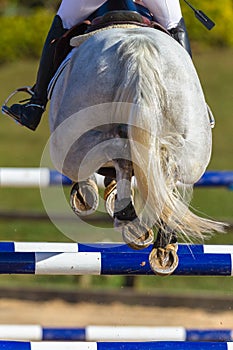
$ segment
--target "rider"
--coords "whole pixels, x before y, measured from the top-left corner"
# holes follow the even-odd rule
[[[21,104],[13,104],[11,107],[3,106],[3,113],[7,114],[21,124],[32,130],[36,129],[41,119],[47,103],[47,87],[54,74],[54,66],[53,59],[56,47],[55,41],[76,24],[80,23],[87,19],[91,19],[112,10],[116,9],[136,11],[152,20],[156,21],[168,30],[173,37],[186,49],[191,57],[191,51],[187,32],[181,10],[179,0],[145,0],[141,1],[135,0],[82,0],[63,0],[53,21],[45,42],[41,57],[35,86],[32,89],[33,95],[27,103]]]

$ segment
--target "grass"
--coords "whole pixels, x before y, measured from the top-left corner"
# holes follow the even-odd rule
[[[212,108],[216,117],[216,127],[213,131],[213,155],[208,169],[233,170],[232,155],[233,148],[232,137],[233,124],[232,111],[232,84],[233,68],[232,61],[233,49],[223,49],[219,50],[210,50],[203,52],[194,52],[194,62],[202,83],[208,103]],[[42,153],[49,136],[47,116],[46,114],[36,133],[29,131],[14,124],[11,120],[2,116],[0,123],[0,136],[1,140],[0,155],[0,167],[39,167]],[[181,292],[202,291],[232,295],[233,287],[233,279],[225,277],[171,277],[163,278],[155,276],[142,276],[137,278],[137,286],[139,290],[172,292],[177,293]],[[0,220],[0,240],[15,241],[69,241],[70,239],[63,234],[61,228],[48,221]],[[192,204],[199,212],[204,213],[211,217],[228,221],[233,221],[232,199],[233,193],[225,189],[205,189],[195,189]],[[2,189],[0,191],[0,211],[46,212],[38,189]],[[4,100],[16,87],[33,84],[37,63],[33,61],[24,61],[0,66],[1,83],[0,92],[0,102]],[[65,289],[73,289],[86,287],[80,284],[80,278],[76,276],[1,276],[0,285],[16,286],[21,285],[39,285],[45,287],[57,287]],[[107,230],[102,236],[101,229],[96,228],[92,229],[88,226],[81,227],[77,225],[73,228],[76,232],[77,241],[80,237],[86,241],[103,240],[108,238]],[[97,288],[113,288],[122,286],[124,278],[112,276],[108,277],[91,277],[92,284]],[[231,244],[233,240],[233,231],[223,235],[218,234],[209,241],[214,244]],[[52,205],[56,209],[56,191]],[[115,241],[118,237],[119,233],[114,233]]]

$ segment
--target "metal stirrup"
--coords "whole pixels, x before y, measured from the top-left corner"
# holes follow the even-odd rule
[[[7,105],[11,98],[19,92],[25,92],[32,96],[34,96],[34,93],[31,86],[27,86],[19,88],[12,92],[4,102],[2,108],[7,107]]]

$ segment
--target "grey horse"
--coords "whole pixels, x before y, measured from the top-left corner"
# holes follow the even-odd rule
[[[177,42],[164,32],[150,28],[131,26],[124,28],[118,25],[81,37],[74,38],[72,44],[78,46],[73,49],[71,57],[58,78],[52,92],[50,108],[51,150],[51,157],[55,167],[61,172],[73,180],[74,184],[71,193],[71,206],[77,215],[86,215],[98,207],[98,189],[93,173],[99,173],[106,176],[105,198],[107,211],[113,216],[115,228],[122,233],[124,241],[134,249],[142,249],[154,242],[150,257],[151,268],[158,274],[171,274],[178,265],[177,248],[177,235],[182,235],[186,241],[202,240],[213,231],[223,231],[224,224],[200,217],[190,211],[189,204],[193,186],[204,173],[211,157],[212,135],[208,111],[200,82],[191,59],[187,53]],[[154,233],[157,229],[157,238],[154,240]],[[132,186],[132,177],[136,184]]]

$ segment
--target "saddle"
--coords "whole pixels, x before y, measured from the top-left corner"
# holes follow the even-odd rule
[[[169,34],[166,29],[156,22],[152,21],[146,17],[138,13],[139,12],[131,11],[124,10],[122,11],[112,11],[108,12],[102,16],[98,17],[97,17],[92,21],[90,26],[88,27],[87,32],[95,31],[109,26],[116,25],[135,25],[145,27],[149,27],[154,28],[160,30]]]
[[[158,23],[150,20],[146,17],[142,15],[135,11],[122,10],[124,11],[112,11],[108,12],[102,16],[96,17],[91,21],[87,20],[75,26],[66,32],[62,37],[58,39],[56,45],[56,49],[54,59],[54,65],[55,71],[57,70],[63,60],[67,56],[74,46],[76,46],[75,41],[70,39],[77,38],[77,42],[82,42],[97,31],[110,27],[121,26],[128,26],[147,27],[156,29],[161,31],[169,35],[171,34],[162,26]]]

